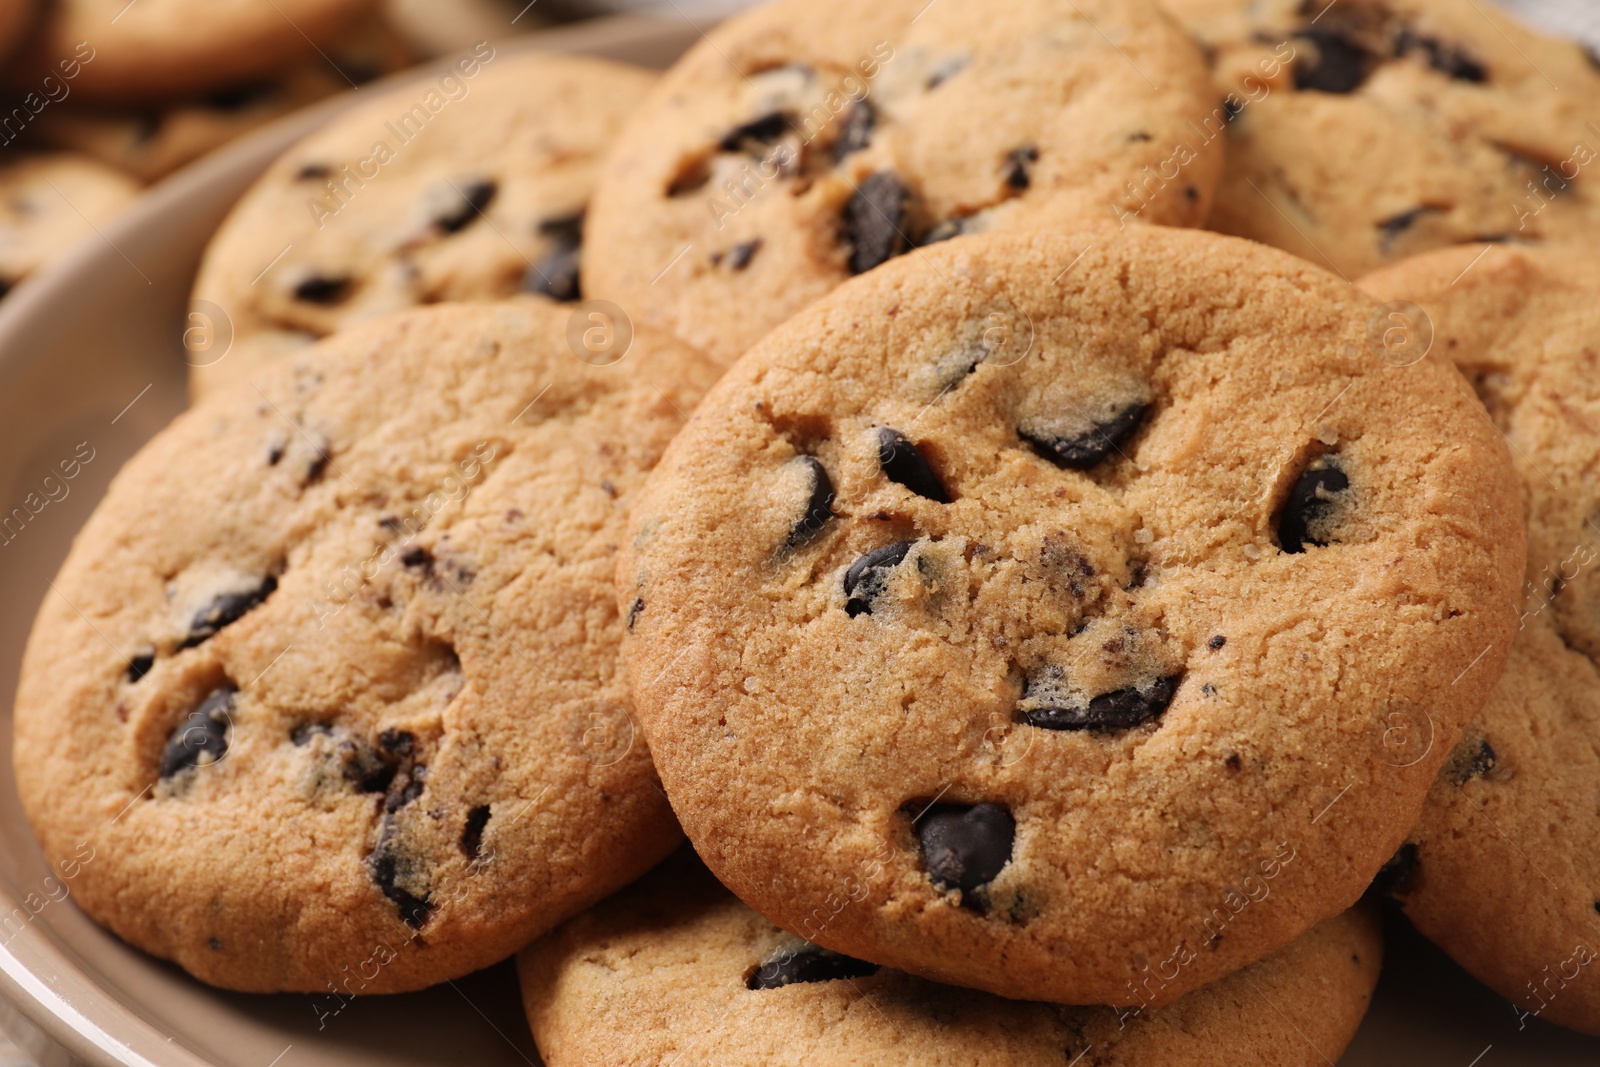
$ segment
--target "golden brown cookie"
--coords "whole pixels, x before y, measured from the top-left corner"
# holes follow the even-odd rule
[[[1199,231],[1131,226],[1056,235],[964,237],[854,280],[775,331],[728,373],[670,449],[638,500],[617,575],[636,701],[672,806],[709,867],[738,895],[781,927],[833,950],[942,981],[1060,1003],[1163,1004],[1270,954],[1353,903],[1411,827],[1460,727],[1480,710],[1512,640],[1524,550],[1515,478],[1503,443],[1447,360],[1392,367],[1366,345],[1375,300],[1284,252]],[[1403,743],[1395,721],[1432,732],[1437,748]]]
[[[1434,352],[1455,360],[1508,440],[1521,481],[1529,549],[1521,624],[1506,670],[1481,716],[1455,748],[1434,786],[1421,821],[1383,877],[1381,888],[1398,896],[1416,926],[1477,977],[1520,1006],[1519,1013],[1600,1035],[1600,835],[1593,816],[1600,806],[1600,491],[1593,474],[1600,454],[1600,260],[1550,249],[1469,247],[1432,253],[1370,276],[1361,284],[1380,299],[1405,303],[1393,311],[1429,339]]]
[[[53,259],[99,231],[138,196],[138,185],[130,177],[90,158],[66,153],[53,152],[18,156],[0,168],[0,295]]]
[[[834,0],[778,0],[728,20],[670,70],[621,138],[596,190],[585,276],[587,290],[621,303],[633,316],[665,326],[728,363],[778,323],[849,278],[911,248],[965,233],[1036,230],[1083,217],[1197,226],[1205,219],[1222,166],[1222,140],[1198,128],[1214,101],[1202,58],[1188,38],[1149,0],[1021,0],[998,11],[984,4],[895,0],[863,6]]]
[[[213,984],[240,990],[361,994],[417,989],[483,967],[644,872],[682,840],[634,723],[618,654],[622,629],[610,582],[628,508],[646,473],[716,373],[707,359],[666,337],[641,331],[615,364],[591,365],[568,346],[570,312],[545,301],[427,308],[352,330],[183,414],[127,464],[78,538],[40,611],[25,655],[15,712],[15,777],[24,806],[52,865],[90,854],[71,885],[75,902],[123,938]]]
[[[923,1067],[1172,1067],[1324,1067],[1339,1057],[1367,1010],[1380,967],[1383,946],[1374,915],[1360,908],[1326,920],[1273,956],[1161,1009],[1076,1008],[1014,1001],[940,985],[824,950],[786,934],[728,894],[690,854],[674,857],[634,887],[570,921],[518,956],[525,1007],[538,1045],[548,1067],[642,1067],[676,1062],[704,1067],[810,1067],[817,1064]]]

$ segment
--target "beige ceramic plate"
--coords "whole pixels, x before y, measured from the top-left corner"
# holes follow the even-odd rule
[[[191,278],[205,241],[235,199],[276,154],[351,101],[342,99],[269,128],[159,186],[122,220],[8,297],[0,311],[0,518],[19,506],[38,510],[24,524],[0,525],[0,693],[10,694],[31,620],[70,542],[120,463],[183,407],[185,381],[179,330]],[[127,948],[79,914],[48,868],[23,818],[10,778],[10,705],[4,700],[0,734],[0,993],[88,1064],[228,1065],[270,1067],[534,1064],[538,1058],[518,1007],[514,976],[506,965],[424,993],[341,1003],[331,998],[233,995],[202,987],[174,968]],[[1376,1008],[1344,1064],[1470,1067],[1509,1064],[1575,1065],[1600,1063],[1600,1044],[1534,1022],[1520,1031],[1511,1009],[1399,926]],[[540,36],[535,47],[593,53],[654,66],[665,65],[698,35],[687,21],[626,18]],[[94,453],[72,482],[44,482],[60,460]]]

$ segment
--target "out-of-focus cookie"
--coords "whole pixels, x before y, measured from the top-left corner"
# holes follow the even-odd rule
[[[42,153],[22,156],[16,161],[0,167],[0,295],[52,259],[101,228],[138,196],[139,187],[131,178],[92,159],[65,153]]]
[[[592,366],[568,347],[569,309],[532,300],[423,309],[350,331],[186,412],[127,464],[82,532],[40,610],[25,656],[15,710],[15,782],[50,863],[80,860],[71,896],[87,913],[133,944],[219,986],[249,991],[376,993],[420,988],[485,966],[643,873],[682,840],[633,721],[618,654],[622,630],[610,583],[629,505],[645,475],[717,372],[711,362],[667,336],[639,331],[618,363]]]
[[[774,326],[842,282],[918,245],[990,230],[1036,231],[1084,216],[1194,226],[1204,221],[1222,166],[1222,138],[1205,136],[1199,125],[1215,103],[1201,53],[1168,16],[1146,0],[1022,0],[999,11],[980,4],[895,0],[862,6],[837,0],[778,0],[728,20],[672,67],[624,134],[600,181],[591,218],[585,284],[640,318],[663,325],[728,363]]]
[[[19,42],[30,21],[34,17],[38,7],[36,0],[0,0],[0,59],[8,58],[12,50]]]
[[[1417,827],[1382,878],[1380,888],[1398,896],[1415,925],[1467,969],[1531,1016],[1600,1035],[1600,851],[1600,666],[1600,487],[1593,475],[1600,453],[1600,260],[1554,249],[1469,247],[1435,252],[1367,277],[1362,283],[1374,296],[1422,308],[1396,307],[1395,329],[1422,329],[1436,353],[1455,359],[1507,439],[1521,479],[1529,548],[1522,623],[1504,675],[1480,717],[1449,757]]]
[[[219,306],[232,322],[233,346],[223,358],[194,368],[190,379],[195,395],[258,373],[263,364],[350,324],[420,304],[505,297],[531,291],[565,301],[576,299],[585,214],[599,161],[653,78],[642,70],[594,59],[530,53],[502,55],[486,44],[443,76],[394,90],[364,104],[285,153],[234,208],[207,250],[193,294]]]
[[[1580,44],[1539,35],[1477,0],[1165,0],[1213,54],[1220,104],[1207,127],[1227,130],[1228,166],[1208,226],[1288,250],[1352,278],[1416,253],[1448,245],[1489,240],[1594,243],[1600,236],[1600,132],[1600,64]]]
[[[376,0],[231,0],[223,5],[209,0],[52,0],[5,74],[12,88],[34,89],[44,76],[63,73],[61,64],[71,62],[70,89],[82,99],[121,104],[136,100],[151,102],[245,84],[281,70],[287,64],[317,56],[318,49],[335,42],[365,12],[372,10]]]
[[[636,885],[566,924],[519,954],[523,1000],[539,1050],[550,1067],[640,1067],[675,1062],[711,1067],[805,1067],[813,1064],[930,1067],[1099,1065],[1103,1067],[1323,1067],[1341,1054],[1366,1013],[1380,969],[1383,943],[1373,914],[1357,909],[1329,919],[1261,962],[1159,1009],[1077,1008],[1015,1001],[940,985],[818,948],[781,931],[732,896],[691,855],[676,856]]]
[[[674,812],[717,877],[777,925],[841,953],[1004,996],[1082,1004],[1163,1004],[1276,951],[1355,901],[1409,831],[1459,729],[1480,711],[1512,641],[1525,546],[1507,449],[1446,360],[1391,367],[1366,345],[1377,301],[1306,262],[1254,243],[1193,230],[1133,226],[1031,236],[998,234],[953,241],[855,279],[775,331],[729,370],[651,476],[635,508],[617,577],[635,699]],[[1395,717],[1432,731],[1439,747],[1390,745]]]

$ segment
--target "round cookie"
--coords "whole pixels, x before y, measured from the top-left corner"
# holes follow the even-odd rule
[[[632,888],[566,923],[517,957],[524,1001],[539,1050],[549,1067],[601,1064],[629,1067],[680,1062],[716,1067],[797,1067],[814,1064],[1053,1067],[1167,1067],[1323,1067],[1337,1058],[1354,1034],[1369,1005],[1381,964],[1382,942],[1374,916],[1361,908],[1326,920],[1279,952],[1163,1009],[1069,1008],[1014,1001],[939,985],[823,950],[780,931],[728,893],[693,858],[675,857]]]
[[[724,362],[732,362],[774,326],[847,279],[913,247],[965,233],[1046,228],[1083,216],[1196,227],[1205,219],[1222,167],[1222,138],[1200,136],[1199,125],[1213,103],[1203,60],[1189,39],[1150,0],[1023,0],[997,11],[979,4],[895,0],[866,6],[835,0],[778,0],[729,19],[671,69],[633,120],[605,167],[596,192],[584,271],[586,289],[617,301],[636,317],[663,325]]]
[[[52,147],[91,155],[150,184],[211,151],[279,117],[408,65],[412,58],[409,48],[377,19],[370,19],[350,38],[326,49],[327,57],[318,56],[264,80],[157,107],[140,108],[53,106],[42,112],[29,128],[29,136]]]
[[[52,866],[71,865],[73,899],[121,937],[215,985],[242,990],[356,994],[413,990],[483,967],[638,876],[682,841],[631,716],[610,579],[628,508],[645,474],[717,372],[705,358],[664,336],[640,332],[619,364],[593,367],[568,350],[568,309],[525,301],[422,309],[352,330],[182,415],[127,464],[78,538],[41,608],[25,654],[15,713],[15,774],[20,796]]]
[[[90,158],[64,153],[42,153],[22,156],[0,169],[0,295],[55,257],[95,233],[137,197],[140,187],[129,177]]]
[[[1167,0],[1168,6],[1213,53],[1220,103],[1205,128],[1227,130],[1227,169],[1207,226],[1283,248],[1352,278],[1415,253],[1455,244],[1488,240],[1593,242],[1600,233],[1600,187],[1590,173],[1600,161],[1600,63],[1579,44],[1538,35],[1478,0]]]
[[[243,198],[213,238],[195,283],[194,297],[216,304],[231,322],[233,344],[219,359],[195,361],[190,384],[195,395],[251,377],[266,363],[350,324],[422,303],[504,298],[528,290],[563,300],[575,300],[585,212],[600,157],[651,83],[650,73],[596,59],[529,53],[501,55],[484,44],[439,79],[395,89],[350,112],[285,153]]]
[[[696,848],[724,884],[779,926],[832,949],[948,983],[1057,1003],[1161,1005],[1271,953],[1355,901],[1410,828],[1459,728],[1480,710],[1512,640],[1524,545],[1506,448],[1446,361],[1391,367],[1365,345],[1376,301],[1296,258],[1237,239],[1155,226],[963,239],[856,279],[775,331],[727,373],[652,475],[636,507],[617,575],[636,702],[668,796]],[[1434,750],[1405,742],[1396,721],[1438,739]]]
[[[1507,438],[1521,478],[1529,547],[1522,622],[1504,674],[1482,714],[1450,756],[1418,824],[1383,880],[1419,929],[1482,981],[1535,1017],[1600,1035],[1600,981],[1587,972],[1600,956],[1600,833],[1593,824],[1600,797],[1600,495],[1592,473],[1600,445],[1600,267],[1594,257],[1546,249],[1468,247],[1437,252],[1371,275],[1361,284],[1380,299],[1414,302],[1426,310],[1434,350],[1454,358]]]
[[[156,101],[244,84],[280,71],[289,62],[317,57],[318,49],[336,41],[362,13],[373,9],[374,0],[234,0],[224,5],[208,0],[54,0],[7,71],[6,80],[13,88],[38,89],[43,78],[65,79],[79,99],[121,104],[134,100]]]

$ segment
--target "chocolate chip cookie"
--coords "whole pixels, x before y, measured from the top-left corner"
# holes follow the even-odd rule
[[[578,273],[586,209],[600,158],[650,83],[651,75],[635,68],[593,59],[529,53],[503,55],[485,44],[443,76],[395,89],[340,118],[281,157],[233,210],[207,250],[193,294],[220,307],[232,325],[232,349],[194,360],[190,386],[196,395],[257,374],[262,364],[355,322],[420,304],[505,297],[529,291],[567,302],[579,298]]]
[[[17,157],[15,161],[0,167],[0,296],[34,271],[98,231],[137,197],[139,186],[129,177],[88,157],[64,153],[41,153]]]
[[[1166,0],[1168,6],[1212,52],[1220,101],[1205,129],[1225,132],[1229,159],[1209,227],[1275,245],[1353,278],[1412,254],[1459,243],[1492,240],[1525,242],[1594,241],[1600,233],[1600,131],[1600,68],[1582,45],[1535,34],[1485,2],[1465,0]]]
[[[188,411],[129,462],[79,536],[40,610],[25,656],[15,714],[15,777],[24,806],[52,865],[89,852],[70,888],[82,909],[131,943],[228,989],[350,995],[415,989],[483,967],[645,871],[682,841],[634,722],[618,656],[622,627],[610,584],[627,510],[643,478],[717,371],[707,360],[669,338],[640,331],[611,366],[569,349],[569,309],[528,300],[418,310],[352,330]]]
[[[1600,494],[1592,473],[1600,448],[1600,264],[1591,257],[1547,249],[1463,248],[1436,252],[1368,277],[1362,285],[1382,300],[1415,302],[1427,316],[1396,306],[1431,333],[1433,351],[1454,358],[1507,438],[1521,479],[1529,546],[1521,625],[1504,675],[1481,716],[1450,754],[1417,827],[1384,875],[1380,888],[1399,897],[1417,927],[1481,980],[1520,1006],[1517,1013],[1600,1035],[1600,981],[1587,969],[1600,958],[1600,843],[1593,816],[1600,804]]]
[[[1134,226],[1049,235],[992,235],[933,248],[852,281],[777,330],[728,371],[641,493],[617,575],[636,701],[668,795],[701,856],[734,892],[781,927],[836,952],[1005,996],[1084,1004],[1163,1004],[1272,953],[1354,902],[1410,829],[1460,727],[1480,710],[1513,638],[1524,542],[1507,448],[1447,361],[1394,367],[1367,348],[1377,301],[1300,260],[1256,244],[1196,231]],[[1435,750],[1392,745],[1387,724],[1398,714],[1431,731]]]
[[[1188,226],[1204,221],[1222,166],[1222,140],[1197,134],[1214,101],[1202,57],[1188,38],[1148,0],[1027,0],[998,11],[978,4],[899,0],[863,6],[832,0],[779,0],[727,21],[669,71],[618,143],[596,189],[585,284],[729,363],[774,326],[840,283],[907,251],[962,234],[1043,228],[1081,216]]]
[[[150,102],[242,85],[279,71],[290,62],[318,57],[318,49],[336,41],[360,16],[376,7],[376,0],[232,0],[222,6],[210,0],[52,0],[7,70],[4,80],[15,89],[39,89],[42,78],[65,76],[78,99],[121,104],[136,100]]]
[[[945,1067],[1004,1064],[1020,1067],[1152,1067],[1182,1064],[1191,1067],[1322,1067],[1340,1055],[1367,1010],[1380,969],[1382,942],[1373,915],[1360,909],[1326,920],[1272,956],[1162,1009],[1075,1008],[1015,1001],[943,986],[832,952],[784,933],[726,892],[695,860],[677,856],[629,890],[565,924],[518,956],[524,1001],[539,1050],[550,1067],[684,1063],[722,1065],[896,1064]]]

